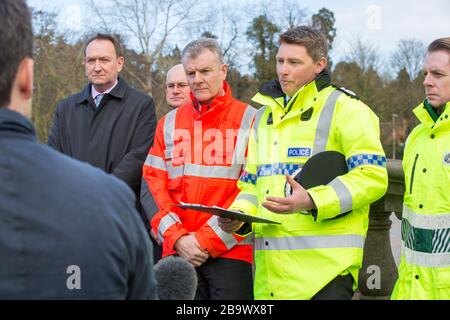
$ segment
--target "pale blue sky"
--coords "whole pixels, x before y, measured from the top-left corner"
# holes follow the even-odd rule
[[[340,60],[348,53],[350,44],[358,37],[378,47],[383,55],[388,55],[394,51],[399,40],[406,38],[415,38],[421,41],[426,45],[438,37],[450,36],[450,2],[446,0],[371,0],[364,0],[360,1],[352,0],[327,1],[321,0],[298,0],[300,6],[308,9],[313,13],[317,12],[320,8],[325,7],[333,11],[336,19],[337,36],[335,40],[333,55],[334,60]],[[28,0],[29,5],[48,10],[57,9],[60,13],[60,21],[68,28],[83,31],[85,27],[83,19],[85,7],[83,5],[85,0]],[[246,0],[251,3],[259,0]]]

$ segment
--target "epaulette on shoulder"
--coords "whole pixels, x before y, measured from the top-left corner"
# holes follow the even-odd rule
[[[343,87],[334,86],[336,89],[344,93],[348,96],[355,99],[360,100],[358,96],[352,91]]]

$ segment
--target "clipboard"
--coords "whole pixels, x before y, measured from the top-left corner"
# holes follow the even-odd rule
[[[190,209],[207,213],[225,218],[237,219],[237,220],[249,223],[257,223],[276,224],[280,225],[281,223],[267,219],[250,215],[235,211],[226,209],[216,206],[206,206],[198,204],[191,204],[180,202],[182,203],[175,205],[183,209]]]

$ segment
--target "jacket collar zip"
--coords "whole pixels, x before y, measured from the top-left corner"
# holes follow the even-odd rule
[[[317,96],[318,92],[315,81],[313,81],[300,89],[291,99],[286,107],[286,114],[282,118],[280,122],[285,121],[292,118],[298,118],[302,112],[303,112],[311,108]]]

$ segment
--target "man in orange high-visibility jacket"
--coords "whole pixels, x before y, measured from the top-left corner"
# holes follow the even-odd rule
[[[154,142],[143,169],[143,175],[159,210],[151,219],[152,232],[163,245],[163,257],[176,254],[184,258],[197,268],[198,286],[196,299],[252,299],[252,249],[249,241],[243,241],[243,237],[223,232],[218,225],[218,217],[209,214],[191,210],[183,210],[173,205],[181,202],[220,206],[226,208],[233,202],[239,191],[236,184],[242,172],[248,139],[248,133],[256,110],[232,97],[231,89],[225,80],[227,72],[227,65],[223,63],[223,57],[219,46],[215,40],[206,38],[190,42],[183,51],[182,60],[188,82],[192,92],[190,102],[170,112],[159,121]]]

